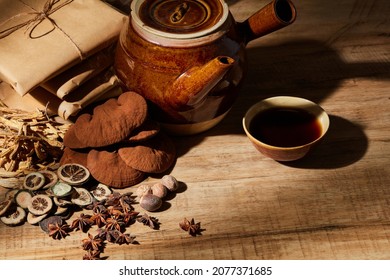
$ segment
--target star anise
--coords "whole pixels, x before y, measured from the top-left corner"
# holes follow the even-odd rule
[[[127,226],[128,226],[134,222],[139,214],[139,212],[133,211],[126,211],[123,215],[123,221],[126,227]]]
[[[101,252],[103,250],[104,246],[104,240],[98,236],[93,236],[92,234],[88,233],[88,238],[83,239],[82,242],[82,246],[84,250],[100,251]]]
[[[180,228],[187,232],[192,236],[201,235],[201,231],[202,231],[200,222],[196,223],[195,222],[194,218],[190,219],[192,220],[190,221],[186,218],[185,217],[183,221],[179,223]]]
[[[111,230],[115,229],[121,232],[122,232],[124,225],[124,223],[122,219],[120,218],[109,217],[106,219],[106,223],[105,227],[110,230],[111,228]]]
[[[113,230],[108,230],[107,237],[107,241],[113,243],[115,243],[116,240],[121,233],[121,232],[115,229]]]
[[[122,208],[121,206],[109,206],[107,209],[108,214],[112,217],[117,218],[121,217],[123,215]]]
[[[126,244],[130,244],[134,242],[135,237],[125,233],[119,232],[119,233],[115,241],[115,243],[120,244],[118,245]]]
[[[153,229],[159,229],[160,224],[157,218],[149,216],[149,215],[145,213],[141,216],[138,216],[136,220],[141,223],[142,223],[146,226],[148,226]]]
[[[94,223],[91,219],[91,215],[81,213],[79,217],[74,220],[73,221],[71,225],[71,229],[80,230],[83,232],[87,232],[89,229]]]
[[[102,239],[102,240],[106,240],[107,239],[108,231],[110,231],[105,228],[99,228],[97,229],[97,233],[96,237],[98,237]]]
[[[93,202],[85,207],[86,209],[91,210],[95,213],[96,212],[104,212],[106,209],[104,205],[104,204],[106,200],[100,200],[102,201],[94,200],[93,201]]]
[[[64,223],[65,224],[60,224],[57,222],[53,224],[48,224],[49,236],[53,238],[53,239],[57,239],[59,240],[68,236],[71,229],[70,228],[68,224]]]
[[[110,206],[119,205],[119,201],[122,196],[119,192],[115,192],[111,193],[111,194],[107,196],[105,203],[105,205]]]
[[[102,227],[106,224],[106,220],[108,216],[107,212],[97,212],[93,214],[90,219],[92,220],[93,224],[97,225],[100,229]]]
[[[132,204],[136,203],[135,202],[135,201],[131,195],[131,193],[125,193],[127,194],[123,194],[119,200],[119,202],[124,211],[129,211],[133,210]]]
[[[98,231],[97,235],[94,237],[98,237],[109,242],[114,243],[115,243],[116,240],[121,233],[121,232],[115,229],[99,228]]]
[[[100,256],[101,252],[100,251],[96,251],[88,250],[88,252],[83,256],[83,260],[101,260],[106,259],[101,257]]]

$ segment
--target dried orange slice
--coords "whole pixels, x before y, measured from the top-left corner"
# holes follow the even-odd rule
[[[73,188],[70,184],[63,182],[57,182],[51,189],[53,194],[55,197],[62,198],[68,196],[72,193],[73,189]]]
[[[30,212],[28,212],[27,215],[27,221],[28,223],[33,225],[37,224],[48,216],[48,213],[41,215],[35,215]]]
[[[59,179],[71,185],[80,185],[84,183],[88,180],[90,176],[90,172],[87,168],[80,164],[72,163],[68,163],[70,164],[65,164],[59,167],[57,172]]]
[[[25,177],[24,182],[24,188],[30,190],[37,190],[43,187],[45,183],[45,179],[46,180],[43,174],[39,172],[31,172]]]
[[[11,211],[6,215],[1,217],[0,220],[5,224],[11,226],[15,226],[20,224],[24,222],[26,218],[27,215],[24,209],[18,206],[12,211]]]
[[[1,202],[0,203],[0,216],[4,215],[11,206],[12,204],[12,199],[7,199]]]
[[[112,192],[112,190],[106,185],[102,183],[99,183],[96,187],[96,188],[91,191],[91,193],[96,200],[101,201],[107,198],[107,196],[111,194]]]
[[[65,198],[61,198],[54,196],[53,199],[53,201],[57,207],[66,207],[73,204],[70,200],[70,196],[69,199],[69,200]]]
[[[28,206],[28,210],[33,214],[39,216],[47,213],[51,210],[53,206],[53,202],[51,198],[47,195],[43,194],[37,194],[31,198],[31,200]]]
[[[23,209],[27,209],[29,204],[30,204],[32,196],[33,196],[31,192],[28,190],[23,189],[17,192],[14,198],[14,199],[18,206],[22,207]]]
[[[39,225],[40,227],[44,232],[49,233],[49,224],[55,224],[62,225],[64,221],[63,220],[61,217],[54,215],[44,218],[41,222],[40,220]]]
[[[93,201],[93,197],[91,193],[86,189],[81,187],[74,187],[74,192],[72,193],[71,202],[79,206],[86,206],[92,203]]]
[[[6,192],[4,198],[5,196],[5,200],[11,199],[9,200],[14,200],[15,195],[20,191],[17,189],[11,189]]]
[[[40,170],[42,171],[38,171],[45,177],[45,183],[43,187],[41,188],[45,189],[49,189],[56,184],[58,180],[58,176],[54,171],[46,170]]]

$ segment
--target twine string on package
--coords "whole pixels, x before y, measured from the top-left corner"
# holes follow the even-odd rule
[[[23,22],[10,27],[0,31],[0,39],[4,38],[8,36],[19,29],[26,27],[26,31],[29,31],[29,39],[37,39],[42,37],[50,33],[56,29],[60,30],[62,34],[64,34],[76,49],[81,59],[85,58],[81,50],[78,46],[66,32],[59,26],[57,24],[54,19],[51,18],[50,15],[65,6],[74,1],[72,0],[66,0],[61,3],[61,0],[48,0],[44,5],[41,11],[35,9],[23,1],[19,0],[19,1],[33,10],[33,12],[28,12],[20,13],[12,17],[1,23],[0,22],[0,27],[13,20],[25,16],[30,15],[34,15],[36,16]],[[52,28],[44,33],[36,35],[33,34],[35,30],[44,20],[48,20],[52,24]]]

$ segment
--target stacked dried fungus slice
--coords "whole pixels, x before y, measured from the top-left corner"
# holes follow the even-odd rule
[[[160,128],[158,124],[148,118],[148,110],[146,100],[136,92],[125,92],[116,99],[110,99],[104,103],[95,107],[92,114],[82,114],[69,129],[64,137],[64,152],[60,163],[78,163],[86,166],[97,181],[114,188],[123,188],[134,185],[144,180],[147,174],[157,174],[165,172],[172,166],[176,158],[175,146],[171,140]]]
[[[64,137],[64,145],[70,148],[80,149],[81,148],[91,148],[102,147],[117,143],[125,139],[137,128],[141,126],[145,121],[147,117],[147,103],[143,97],[134,92],[127,92],[120,95],[118,99],[113,98],[106,101],[105,103],[94,108],[93,114],[86,113],[79,116],[74,125],[70,127]]]
[[[175,159],[175,148],[173,144],[168,137],[168,136],[162,133],[160,133],[154,137],[143,142],[140,142],[139,145],[127,146],[122,147],[118,150],[118,154],[127,165],[137,170],[147,173],[161,173],[163,172],[172,165]]]
[[[113,186],[117,188],[123,188],[134,185],[140,182],[145,179],[145,173],[130,167],[119,157],[117,152],[101,151],[96,150],[92,150],[88,153],[87,160],[87,166],[91,173],[95,179],[104,184],[109,186]]]

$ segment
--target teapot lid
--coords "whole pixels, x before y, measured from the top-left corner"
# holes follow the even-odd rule
[[[218,29],[226,20],[228,16],[228,8],[226,3],[222,0],[133,0],[131,4],[131,16],[135,23],[144,30],[163,37],[177,39],[188,39],[201,37],[211,33]]]

